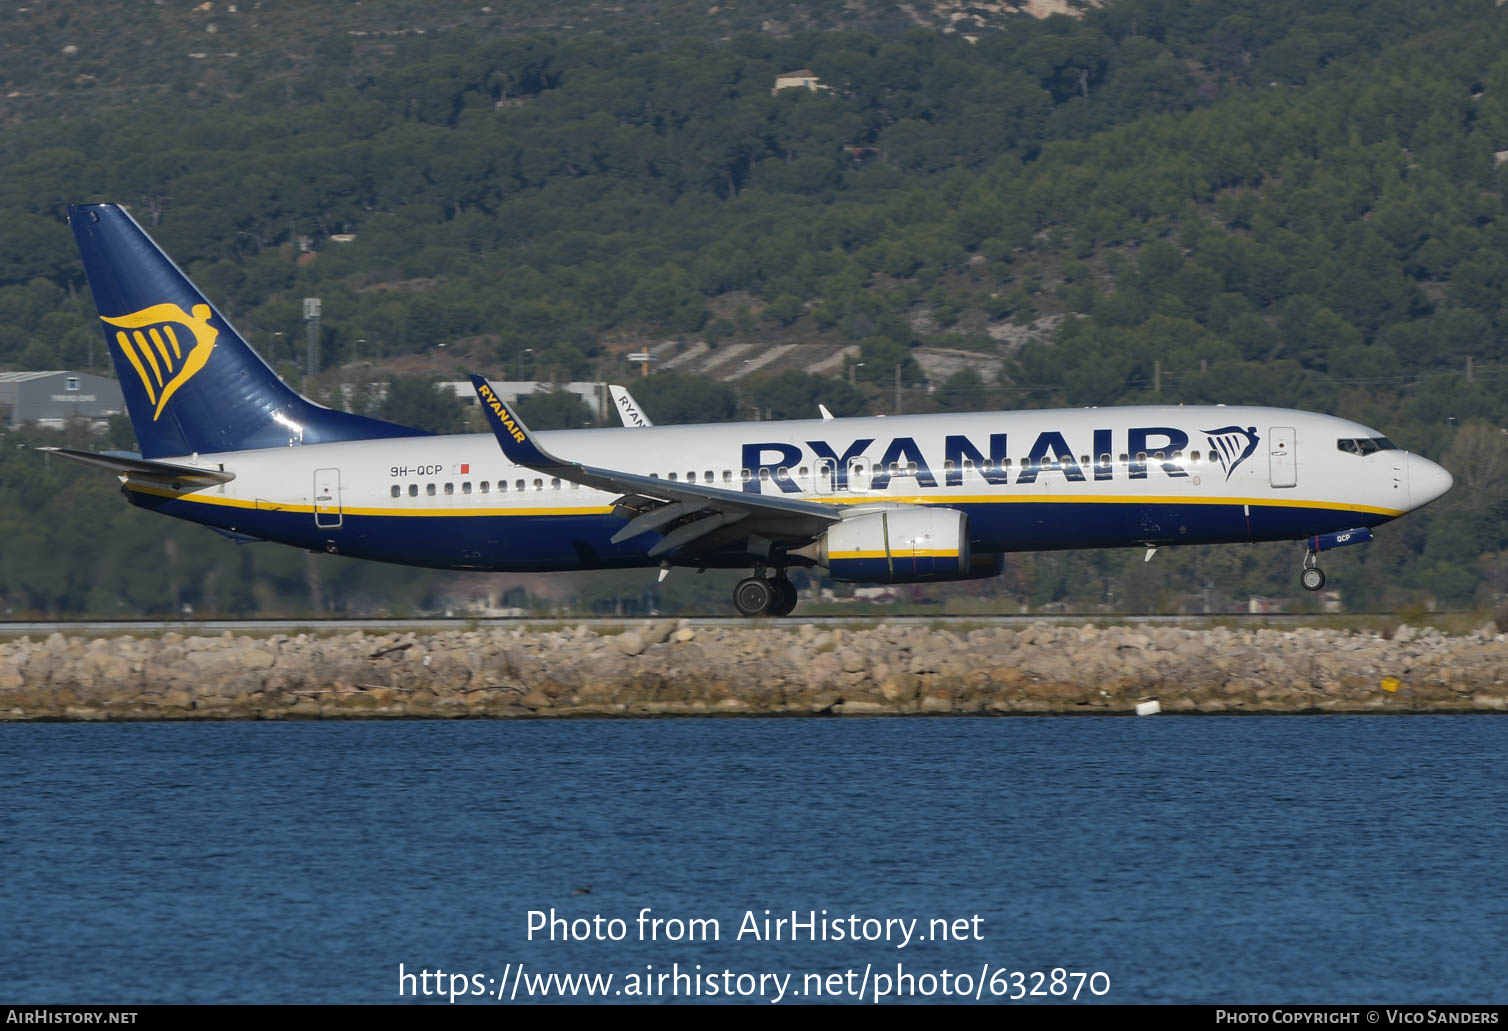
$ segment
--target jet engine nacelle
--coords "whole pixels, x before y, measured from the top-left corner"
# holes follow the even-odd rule
[[[971,555],[966,512],[943,508],[898,508],[853,515],[830,527],[815,543],[792,554],[806,557],[827,568],[834,581],[877,583],[931,582],[983,578],[998,575],[1003,569],[1003,554]]]

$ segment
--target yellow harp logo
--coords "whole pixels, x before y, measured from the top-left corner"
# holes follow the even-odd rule
[[[140,378],[150,400],[155,406],[153,421],[157,420],[170,397],[206,364],[219,332],[209,324],[211,310],[207,304],[193,305],[192,315],[186,314],[180,306],[171,303],[155,305],[137,312],[115,317],[100,316],[103,322],[116,327],[115,341]],[[192,338],[192,344],[181,338],[175,326],[187,329]]]

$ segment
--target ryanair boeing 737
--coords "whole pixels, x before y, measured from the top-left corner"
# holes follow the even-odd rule
[[[1303,541],[1302,585],[1312,591],[1324,586],[1316,555],[1329,548],[1371,540],[1371,529],[1431,502],[1452,487],[1452,476],[1437,464],[1399,449],[1375,429],[1329,415],[1260,407],[1182,406],[946,414],[752,423],[532,432],[482,377],[472,379],[492,433],[442,436],[322,407],[291,390],[119,205],[71,206],[70,219],[139,445],[140,456],[52,449],[56,454],[110,470],[133,505],[202,524],[240,541],[272,541],[331,554],[460,570],[544,571],[655,567],[752,568],[733,594],[743,615],[786,615],[798,600],[787,569],[820,566],[837,582],[929,582],[989,577],[1002,571],[1005,551],[1162,546],[1284,540]]]

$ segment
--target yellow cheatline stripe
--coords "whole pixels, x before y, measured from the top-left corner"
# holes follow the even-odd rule
[[[1374,514],[1392,517],[1404,516],[1405,510],[1311,500],[1243,498],[1195,498],[1179,496],[1084,496],[1062,495],[993,497],[964,495],[935,497],[917,496],[882,496],[810,499],[829,504],[869,504],[884,502],[937,506],[968,504],[1028,503],[1153,504],[1205,506],[1233,506],[1306,508]],[[416,517],[577,515],[610,513],[613,505],[596,506],[570,506],[495,508],[451,507],[441,508],[344,506],[342,512],[351,515],[411,516]],[[160,496],[229,507],[256,508],[256,501],[176,491],[143,483],[127,482],[128,489]],[[264,505],[281,511],[314,512],[313,506],[264,501]]]
[[[1227,506],[1243,505],[1272,508],[1307,508],[1375,514],[1393,517],[1404,515],[1407,511],[1381,507],[1305,499],[1238,497],[1207,497],[1172,495],[996,495],[964,495],[942,496],[925,495],[895,496],[879,494],[843,498],[814,496],[809,499],[827,504],[872,504],[880,502],[926,505],[1053,503]]]
[[[124,331],[118,330],[116,334],[117,343],[140,378],[148,394],[150,403],[156,404],[156,397],[154,387],[141,361]]]
[[[897,549],[887,554],[884,550],[870,550],[835,552],[829,552],[829,559],[834,560],[883,559],[890,558],[901,559],[912,557],[957,558],[959,554],[958,550],[935,549],[919,549],[913,550]]]

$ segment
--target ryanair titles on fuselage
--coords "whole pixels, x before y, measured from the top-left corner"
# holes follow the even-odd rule
[[[964,434],[947,434],[942,442],[942,486],[962,486],[966,462],[973,472],[991,485],[1036,484],[1039,473],[1050,471],[1062,472],[1067,482],[1114,480],[1120,467],[1129,480],[1146,479],[1153,465],[1170,477],[1188,477],[1184,464],[1191,437],[1180,428],[1164,427],[1130,427],[1119,439],[1112,429],[1093,429],[1091,450],[1072,448],[1061,431],[1040,431],[1025,455],[1012,458],[1006,432],[989,434],[986,446]],[[940,486],[932,464],[913,436],[893,437],[881,456],[871,460],[867,452],[877,438],[855,438],[842,451],[823,439],[804,442],[819,465],[831,466],[837,490],[847,489],[851,462],[861,458],[873,463],[868,490],[885,490],[894,477],[914,478],[918,488]],[[760,493],[766,481],[775,484],[784,492],[798,492],[801,488],[788,474],[805,460],[801,447],[787,442],[745,443],[742,448],[742,466],[751,476],[743,485],[744,492]],[[1259,438],[1254,427],[1229,426],[1204,431],[1210,457],[1228,477],[1256,450]],[[1118,451],[1125,461],[1116,461],[1116,443],[1125,445]]]

